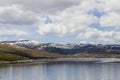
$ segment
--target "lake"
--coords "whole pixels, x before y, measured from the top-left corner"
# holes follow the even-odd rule
[[[16,65],[10,64],[12,65],[5,66],[0,67],[0,80],[120,80],[120,63],[102,63],[88,62],[90,63],[86,62],[58,62],[60,63],[54,62],[50,62],[52,63],[41,63],[37,64],[39,63],[33,64],[22,64]]]

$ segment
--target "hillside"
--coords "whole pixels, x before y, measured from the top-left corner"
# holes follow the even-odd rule
[[[45,59],[50,58],[65,57],[62,55],[56,54],[47,52],[42,50],[40,51],[29,49],[21,47],[16,46],[12,46],[3,44],[0,44],[0,60],[11,61],[17,60],[21,60],[36,59],[40,59],[47,58]]]
[[[3,61],[11,61],[22,60],[26,60],[35,59],[33,60],[40,59],[45,59],[62,58],[120,58],[120,45],[114,44],[109,45],[95,44],[62,44],[46,43],[41,43],[34,41],[24,40],[20,40],[18,41],[4,41],[0,42],[0,60]]]
[[[118,44],[108,44],[110,45],[106,44],[107,45],[103,44],[81,44],[83,43],[77,44],[63,44],[47,43],[42,43],[34,41],[26,40],[19,40],[17,41],[6,41],[0,42],[0,44],[8,44],[12,46],[14,45],[30,49],[41,51],[41,50],[52,53],[56,53],[62,55],[60,54],[64,55],[68,55],[81,54],[85,53],[89,54],[100,53],[117,54],[120,54],[120,45]]]

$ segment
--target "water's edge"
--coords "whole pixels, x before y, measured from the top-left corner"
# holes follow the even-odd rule
[[[29,60],[25,60],[13,61],[0,61],[0,64],[15,64],[28,63],[44,63],[57,62],[57,63],[62,62],[77,62],[84,63],[82,62],[87,63],[94,63],[92,62],[97,63],[120,63],[120,59],[116,58],[59,58],[57,59],[45,59],[31,60],[33,59]]]

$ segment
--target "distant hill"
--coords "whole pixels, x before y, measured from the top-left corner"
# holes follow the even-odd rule
[[[90,54],[93,53],[107,53],[111,54],[109,53],[116,54],[120,54],[120,45],[118,44],[105,45],[101,44],[62,44],[46,43],[42,43],[34,41],[26,40],[19,40],[17,41],[6,41],[0,42],[0,44],[5,44],[14,45],[30,49],[38,50],[42,50],[53,53],[63,54],[68,55],[86,53]]]
[[[4,41],[0,42],[0,60],[11,61],[18,60],[22,60],[37,59],[41,59],[58,58],[74,58],[72,57],[77,58],[120,58],[120,45],[116,44],[107,45],[97,44],[62,44],[46,43],[42,43],[34,41],[26,40],[19,40],[17,41]]]
[[[37,51],[37,50],[30,49],[21,47],[8,45],[6,44],[0,44],[0,60],[11,61],[18,60],[22,60],[37,59],[47,59],[52,58],[65,57],[62,55],[56,54],[48,52],[41,50]]]

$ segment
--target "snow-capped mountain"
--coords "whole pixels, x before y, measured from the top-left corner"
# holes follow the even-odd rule
[[[24,40],[18,40],[16,41],[4,41],[0,42],[2,44],[6,44],[19,46],[29,48],[33,48],[38,45],[40,44],[40,43],[36,41]]]
[[[41,50],[41,49],[46,51],[55,53],[64,54],[71,54],[86,53],[111,53],[120,54],[120,45],[116,44],[107,45],[99,44],[81,44],[83,43],[79,44],[61,44],[47,43],[41,43],[36,41],[24,40],[18,40],[16,41],[4,41],[0,42],[0,44],[8,44],[12,46],[14,45],[17,46],[28,48],[37,50]]]

